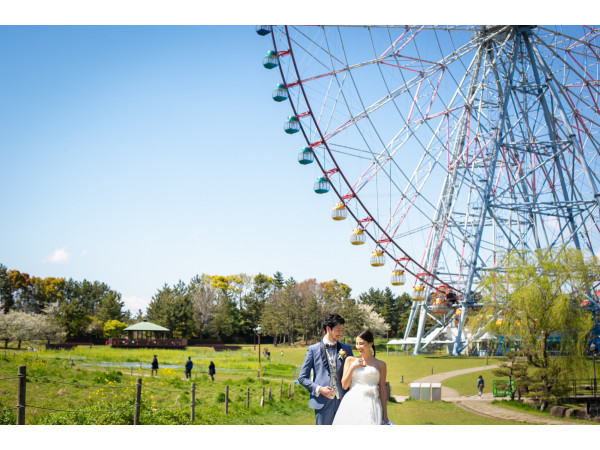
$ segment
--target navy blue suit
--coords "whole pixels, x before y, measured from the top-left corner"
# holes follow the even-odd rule
[[[329,425],[332,423],[340,402],[346,392],[342,387],[341,382],[345,360],[338,356],[341,349],[345,350],[347,356],[353,356],[351,346],[337,342],[336,347],[336,377],[339,394],[339,399],[330,399],[322,395],[316,396],[316,390],[317,386],[325,387],[330,386],[330,370],[324,343],[322,341],[308,347],[305,358],[301,367],[298,378],[298,382],[309,391],[310,395],[309,402],[309,407],[315,410],[315,418],[317,426],[322,424]],[[310,379],[311,370],[314,372],[313,379]]]

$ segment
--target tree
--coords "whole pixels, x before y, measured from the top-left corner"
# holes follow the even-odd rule
[[[309,338],[321,337],[319,333],[315,333],[315,329],[319,330],[322,319],[319,304],[320,289],[315,279],[309,279],[297,284],[295,288],[298,298],[297,313],[298,311],[298,331],[301,335],[303,341],[307,344]]]
[[[12,293],[11,285],[9,281],[7,267],[1,264],[0,265],[0,308],[4,313],[8,313],[12,308],[14,304],[14,301]]]
[[[111,320],[121,321],[126,317],[123,311],[124,303],[121,299],[121,294],[110,289],[100,300],[96,312],[95,316],[100,322],[105,323]]]
[[[0,340],[4,340],[5,345],[4,346],[6,349],[8,346],[8,342],[10,341],[9,326],[8,313],[7,313],[0,311]]]
[[[281,289],[284,287],[285,283],[284,277],[280,271],[277,271],[273,276],[273,282],[276,290],[277,289]]]
[[[93,320],[91,315],[89,315],[87,309],[75,298],[65,295],[64,297],[59,299],[57,304],[49,309],[51,316],[59,326],[66,330],[67,336],[74,337],[84,335],[87,331],[87,327]]]
[[[230,338],[235,335],[240,336],[248,334],[255,324],[245,321],[246,316],[241,313],[245,307],[245,299],[247,299],[251,284],[251,277],[245,274],[237,274],[228,276],[212,276],[211,281],[211,285],[214,289],[218,299],[218,303],[214,317],[215,329],[218,335],[221,339],[225,337]]]
[[[266,275],[260,273],[252,279],[252,289],[243,299],[242,303],[245,307],[241,312],[245,329],[239,330],[244,334],[252,334],[252,329],[261,322],[261,318],[266,300],[275,289],[274,279]]]
[[[147,317],[149,321],[154,322],[171,330],[174,337],[190,337],[194,335],[196,330],[192,305],[191,298],[184,283],[180,281],[171,288],[168,284],[163,285],[163,288],[154,295],[147,309]]]
[[[64,296],[65,280],[62,278],[49,277],[45,278],[33,277],[31,280],[31,287],[33,302],[30,309],[32,312],[41,313],[44,309],[50,305],[55,304]]]
[[[40,315],[40,321],[38,324],[38,335],[40,340],[45,340],[48,345],[52,342],[61,342],[65,340],[67,334],[65,330],[59,325],[50,317],[46,315]]]
[[[495,376],[508,378],[508,386],[507,388],[510,392],[510,398],[514,401],[516,393],[519,393],[519,400],[521,396],[521,393],[528,389],[529,380],[527,376],[527,363],[520,356],[519,351],[512,349],[504,353],[504,354],[501,358],[502,361],[497,369],[492,371]]]
[[[388,287],[383,290],[370,288],[367,292],[359,295],[358,302],[372,306],[374,311],[383,317],[385,321],[389,326],[389,332],[394,336],[398,336],[404,332],[402,325],[405,327],[412,302],[409,295],[405,293],[398,297]]]
[[[206,275],[198,276],[197,274],[190,282],[188,289],[191,299],[194,320],[198,328],[199,336],[209,336],[213,334],[212,323],[218,303],[218,299],[211,284],[211,277]]]
[[[34,314],[27,313],[20,311],[12,311],[4,315],[6,323],[4,327],[4,333],[3,338],[7,347],[8,341],[18,341],[18,348],[21,348],[21,343],[24,341],[31,341],[36,340],[37,326]]]
[[[128,326],[124,323],[117,320],[112,319],[104,322],[103,332],[105,337],[114,338],[118,338],[121,334],[123,330]]]
[[[17,270],[8,270],[7,275],[8,282],[12,293],[14,308],[21,311],[28,311],[34,309],[34,301],[31,288],[32,284],[32,281],[28,273],[22,273]]]
[[[373,305],[362,304],[358,304],[358,309],[362,317],[363,323],[363,329],[368,330],[372,332],[374,336],[385,336],[388,331],[389,331],[390,327],[386,322],[382,316],[375,311]]]
[[[578,307],[586,294],[591,292],[600,268],[595,258],[588,256],[577,250],[565,248],[555,248],[532,251],[513,251],[503,256],[499,267],[504,267],[504,271],[492,271],[485,277],[480,286],[485,306],[481,320],[489,316],[487,328],[490,333],[518,342],[519,355],[525,358],[531,380],[528,393],[540,399],[542,411],[551,399],[561,395],[568,386],[567,378],[572,371],[582,367],[585,338],[592,326],[592,319],[589,313]]]
[[[279,290],[276,290],[266,299],[263,311],[261,317],[261,323],[264,335],[271,336],[274,338],[274,344],[278,341],[279,336],[283,335],[286,331],[285,321],[286,315],[285,306],[283,299],[284,293],[283,288]]]
[[[100,305],[103,298],[111,293],[111,287],[104,283],[97,281],[91,282],[85,279],[81,282],[73,282],[71,297],[79,303],[86,310],[89,315],[96,315],[97,310]]]
[[[396,329],[391,332],[395,336],[404,336],[408,322],[412,305],[412,299],[408,293],[404,292],[397,300],[400,312]],[[412,327],[409,331],[409,335],[415,335],[417,331],[418,325],[418,321],[414,320]]]

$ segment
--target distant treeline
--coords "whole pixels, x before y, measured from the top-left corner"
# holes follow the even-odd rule
[[[390,289],[372,289],[352,299],[350,287],[335,280],[319,283],[314,278],[298,282],[292,278],[284,279],[280,271],[271,276],[260,274],[253,276],[241,274],[227,276],[202,274],[195,276],[187,284],[181,281],[172,286],[165,284],[155,294],[145,312],[139,310],[135,315],[125,309],[120,294],[104,283],[49,277],[45,278],[33,277],[26,273],[8,269],[0,263],[0,340],[30,340],[13,330],[23,328],[15,325],[24,321],[45,320],[54,327],[54,334],[47,332],[43,340],[60,339],[62,331],[70,339],[118,336],[124,327],[144,319],[169,328],[176,338],[220,339],[225,342],[247,342],[252,339],[254,328],[261,324],[263,337],[272,338],[275,344],[318,339],[322,335],[321,320],[327,313],[336,312],[346,318],[345,335],[351,337],[366,327],[379,336],[397,336],[404,333],[411,302],[408,294],[394,295]]]

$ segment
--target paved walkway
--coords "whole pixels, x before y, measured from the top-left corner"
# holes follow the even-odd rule
[[[484,393],[481,399],[476,395],[462,396],[455,390],[448,387],[442,386],[442,400],[454,403],[458,406],[468,411],[484,416],[500,419],[521,422],[528,424],[574,425],[578,422],[568,422],[544,417],[540,417],[524,412],[510,410],[491,404],[494,399],[491,393]],[[489,365],[436,374],[412,381],[416,383],[440,383],[449,378],[460,375],[488,370],[498,367],[498,365]],[[408,397],[404,396],[393,396],[396,401],[403,401]]]

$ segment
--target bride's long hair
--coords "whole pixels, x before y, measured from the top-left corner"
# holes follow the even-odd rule
[[[363,330],[365,331],[360,332],[357,337],[358,337],[369,343],[373,344],[372,349],[374,358],[376,354],[376,350],[374,344],[374,338],[372,333],[368,330]]]

